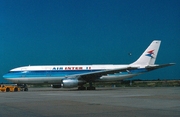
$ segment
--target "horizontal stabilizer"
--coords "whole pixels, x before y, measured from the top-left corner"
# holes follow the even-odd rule
[[[174,63],[167,63],[169,64],[156,65],[150,65],[146,67],[146,69],[151,70],[153,70],[166,67],[171,66],[176,64]]]

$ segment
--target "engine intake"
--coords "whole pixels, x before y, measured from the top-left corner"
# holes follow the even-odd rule
[[[85,84],[85,81],[76,79],[74,78],[70,78],[68,79],[64,79],[62,82],[61,86],[64,88],[73,88],[78,86],[79,85]]]

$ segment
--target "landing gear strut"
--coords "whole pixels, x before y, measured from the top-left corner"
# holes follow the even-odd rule
[[[28,87],[27,84],[18,84],[18,85],[21,89],[21,91],[28,91]]]
[[[95,90],[97,88],[93,87],[92,82],[89,82],[89,87],[87,87],[87,90]]]
[[[82,85],[78,87],[78,90],[95,90],[97,88],[93,87],[92,82],[89,82],[89,87],[87,87],[87,88]]]
[[[24,84],[24,91],[28,91],[28,87],[27,84]]]

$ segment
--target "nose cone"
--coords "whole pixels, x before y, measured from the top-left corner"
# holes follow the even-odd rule
[[[19,73],[7,72],[9,73],[4,74],[3,77],[5,79],[11,78],[15,78],[19,76]]]
[[[10,76],[7,72],[7,74],[5,74],[4,73],[3,78],[8,81],[11,81],[9,80]]]
[[[4,74],[3,77],[4,79],[9,78],[9,74],[7,73],[8,74]]]
[[[13,77],[11,73],[6,73],[8,74],[4,74],[3,77],[5,80],[12,82],[14,82],[15,79]]]

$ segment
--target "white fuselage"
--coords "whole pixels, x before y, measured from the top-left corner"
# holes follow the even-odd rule
[[[125,68],[129,66],[130,65],[48,65],[46,66],[30,66],[20,67],[10,70],[10,72],[9,73],[4,75],[4,78],[14,83],[24,83],[28,84],[45,83],[61,83],[62,80],[68,77],[72,77],[77,75],[79,74],[83,74],[105,70],[115,69],[120,68]],[[129,74],[128,71],[126,72],[113,74],[109,74],[101,76],[97,81],[110,81],[121,80],[125,78],[129,78],[137,75],[140,73],[134,74]]]

